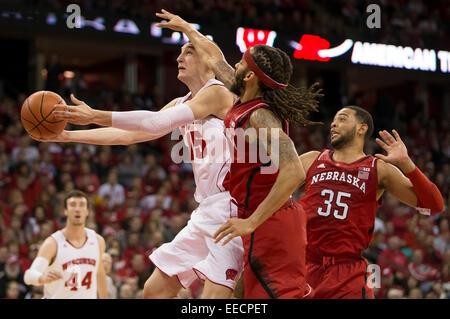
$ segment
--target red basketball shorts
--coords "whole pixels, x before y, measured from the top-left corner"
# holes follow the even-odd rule
[[[306,244],[306,214],[298,203],[289,201],[255,230],[252,234],[243,236],[244,250],[244,298],[249,299],[282,298],[291,299],[310,298],[314,293],[305,280],[306,272],[305,262]]]
[[[367,269],[367,262],[365,259],[354,260],[343,263],[337,263],[329,265],[322,263],[314,263],[309,260],[306,261],[307,271],[306,279],[313,288],[315,293],[314,295],[314,299],[374,299],[374,295],[372,289],[368,287],[366,283]]]

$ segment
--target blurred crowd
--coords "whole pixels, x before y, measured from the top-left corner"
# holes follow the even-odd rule
[[[333,42],[340,42],[347,38],[407,46],[430,48],[450,49],[450,7],[445,0],[426,1],[422,0],[264,0],[186,0],[182,1],[170,0],[26,0],[21,0],[24,4],[63,10],[69,4],[78,2],[84,12],[96,12],[111,15],[126,15],[139,18],[154,19],[154,14],[163,8],[181,16],[189,21],[214,25],[226,28],[234,28],[241,26],[275,30],[297,36],[303,33],[320,35]],[[367,8],[369,4],[379,4],[381,9],[381,29],[370,29],[365,26],[368,15]],[[14,0],[15,5],[21,2]]]

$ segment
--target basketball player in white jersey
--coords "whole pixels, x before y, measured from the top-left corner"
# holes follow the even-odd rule
[[[190,150],[196,187],[195,198],[200,205],[192,214],[187,226],[179,232],[172,242],[162,245],[150,257],[156,268],[146,283],[143,292],[144,298],[174,298],[182,287],[187,288],[198,277],[205,280],[202,298],[230,298],[243,269],[243,246],[241,238],[236,238],[227,246],[214,243],[213,234],[228,219],[237,216],[237,210],[231,202],[231,197],[224,182],[231,160],[231,155],[225,133],[224,118],[233,101],[233,95],[218,81],[214,79],[214,74],[200,59],[192,43],[185,43],[177,60],[179,72],[178,79],[188,86],[190,91],[186,96],[175,99],[158,112],[141,111],[121,112],[104,112],[98,117],[93,115],[99,112],[72,96],[72,100],[77,106],[61,107],[57,114],[75,124],[95,123],[98,118],[101,125],[114,127],[89,130],[65,131],[53,141],[62,142],[76,142],[105,145],[130,144],[152,140],[162,136],[180,127],[183,139]],[[103,122],[105,114],[109,119]],[[204,158],[205,153],[209,154],[208,158]]]
[[[31,266],[24,274],[25,284],[39,286],[44,285],[44,299],[86,299],[107,298],[106,281],[106,275],[102,263],[102,255],[105,250],[105,240],[94,231],[85,227],[85,223],[89,212],[87,196],[83,192],[75,190],[69,193],[64,200],[64,213],[67,218],[66,225],[63,229],[54,233],[45,240]]]

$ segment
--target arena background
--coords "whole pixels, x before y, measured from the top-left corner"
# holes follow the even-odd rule
[[[377,213],[374,239],[364,254],[369,261],[380,266],[382,273],[381,288],[375,290],[376,298],[450,298],[449,172],[450,140],[450,6],[448,1],[402,0],[382,1],[326,0],[164,1],[25,0],[0,2],[0,46],[2,50],[0,75],[0,298],[41,298],[43,290],[23,284],[23,273],[30,265],[42,240],[64,225],[62,199],[69,190],[76,188],[87,192],[92,197],[93,209],[87,225],[104,236],[114,264],[108,274],[114,281],[119,299],[140,298],[142,287],[153,268],[146,258],[153,249],[171,240],[186,223],[196,204],[193,197],[195,187],[190,164],[176,165],[170,159],[171,142],[170,135],[155,141],[133,145],[105,147],[71,143],[61,144],[35,142],[28,137],[20,122],[20,108],[27,95],[39,90],[50,90],[61,94],[69,104],[70,92],[95,108],[108,110],[159,109],[175,97],[185,95],[188,89],[176,79],[177,69],[176,59],[184,39],[180,33],[152,28],[152,23],[159,21],[153,14],[164,8],[199,26],[201,32],[212,36],[232,65],[240,59],[242,49],[258,42],[268,43],[286,50],[294,64],[294,84],[298,86],[319,82],[325,94],[320,103],[320,113],[314,114],[313,119],[323,121],[324,125],[305,128],[294,127],[291,134],[299,153],[328,147],[330,118],[344,105],[358,105],[373,113],[376,129],[398,129],[415,163],[439,188],[445,200],[444,213],[429,217],[423,216],[386,194]],[[66,7],[72,3],[79,4],[81,9],[81,28],[68,29]],[[381,9],[380,28],[369,28],[367,7],[375,2]],[[351,39],[351,47],[326,61],[317,51],[349,43]],[[198,298],[202,283],[198,282],[181,293],[180,298]],[[394,45],[398,50],[385,61],[379,57]],[[367,148],[368,153],[380,152],[373,136]],[[116,179],[119,185],[113,191],[107,181]],[[297,200],[304,190],[300,189],[293,194]],[[66,129],[81,129],[73,126]]]

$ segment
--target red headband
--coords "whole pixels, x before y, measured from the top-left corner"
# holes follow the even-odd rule
[[[244,54],[244,58],[246,62],[249,67],[264,84],[271,88],[273,88],[286,89],[287,85],[285,84],[280,83],[274,80],[263,72],[256,64],[253,59],[250,53],[250,48],[246,50]]]

